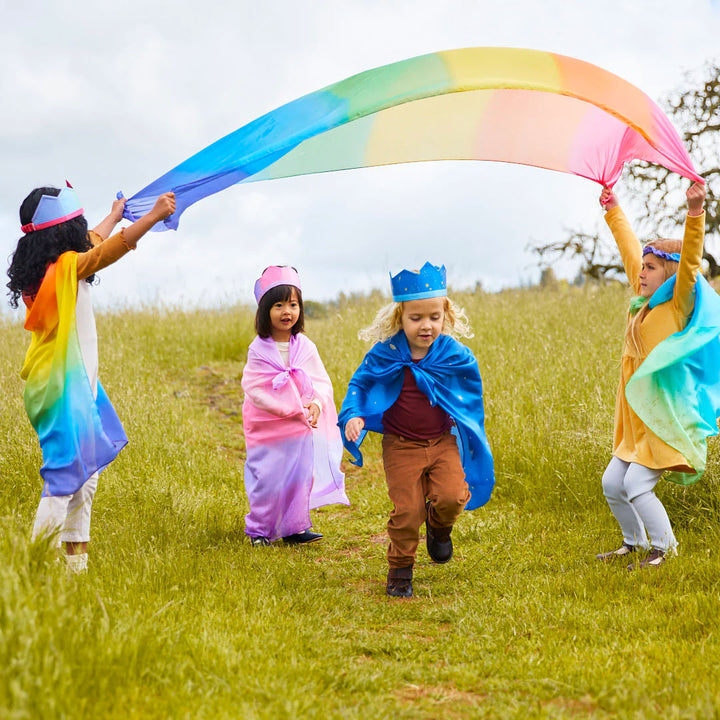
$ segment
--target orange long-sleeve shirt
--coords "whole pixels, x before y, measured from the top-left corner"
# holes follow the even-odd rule
[[[78,280],[84,279],[115,262],[123,256],[134,247],[125,240],[122,230],[104,240],[101,236],[91,230],[88,235],[94,247],[89,250],[78,254],[77,265],[77,274]]]
[[[104,239],[91,229],[87,234],[93,246],[90,250],[88,250],[77,254],[77,280],[84,280],[96,272],[114,263],[132,249],[136,248],[136,244],[127,243],[122,230],[106,239]],[[29,292],[23,292],[23,301],[28,309],[32,307],[35,293]]]

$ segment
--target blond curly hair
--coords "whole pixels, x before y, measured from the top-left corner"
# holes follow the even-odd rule
[[[647,298],[646,302],[641,307],[631,318],[627,326],[626,335],[629,344],[634,349],[638,356],[643,357],[645,353],[640,333],[640,326],[649,311],[649,307],[648,303],[651,298]],[[657,239],[646,244],[646,247],[652,247],[658,250],[668,253],[680,253],[682,248],[682,241],[670,239]],[[664,267],[664,275],[663,279],[666,280],[673,276],[678,271],[679,263],[654,256],[653,259]]]
[[[374,343],[382,342],[396,334],[402,327],[403,302],[393,302],[380,309],[371,325],[359,331],[358,337],[362,340]],[[464,310],[458,306],[448,297],[444,297],[444,318],[442,332],[457,339],[462,337],[469,338],[473,337],[473,333],[470,327],[469,322]]]

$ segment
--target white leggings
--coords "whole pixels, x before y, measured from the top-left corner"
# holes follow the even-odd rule
[[[37,510],[32,536],[33,540],[41,535],[56,533],[56,541],[58,546],[63,542],[80,543],[90,541],[90,521],[92,505],[98,481],[98,473],[94,473],[81,487],[75,494],[66,496],[42,497]]]
[[[653,491],[663,471],[649,468],[636,463],[629,463],[613,457],[607,467],[602,479],[603,491],[609,506],[620,526],[623,533],[624,542],[633,546],[648,548],[646,530],[652,547],[665,551],[673,550],[677,544],[666,510]]]

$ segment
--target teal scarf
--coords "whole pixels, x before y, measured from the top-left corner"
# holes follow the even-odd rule
[[[628,310],[631,315],[636,315],[639,310],[644,306],[647,301],[647,297],[640,295],[631,298]]]

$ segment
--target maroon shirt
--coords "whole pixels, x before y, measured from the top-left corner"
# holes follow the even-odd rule
[[[399,396],[393,405],[383,413],[382,421],[384,432],[393,434],[408,438],[425,440],[435,438],[449,431],[452,426],[452,418],[438,405],[432,406],[427,396],[418,388],[413,374],[409,367],[405,367],[403,386]]]

